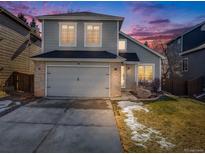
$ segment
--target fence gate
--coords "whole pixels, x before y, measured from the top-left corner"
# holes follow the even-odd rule
[[[13,87],[13,90],[17,91],[21,91],[33,93],[34,91],[34,75],[26,74],[17,72],[13,72],[11,76],[9,78],[6,83],[6,87]]]

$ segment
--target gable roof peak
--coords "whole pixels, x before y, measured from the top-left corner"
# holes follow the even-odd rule
[[[79,11],[81,12],[75,11],[77,12],[70,12],[57,14],[45,15],[40,16],[36,17],[40,20],[49,19],[59,19],[57,18],[62,19],[62,18],[67,19],[72,19],[77,20],[89,18],[99,18],[105,20],[116,20],[123,21],[124,19],[124,17],[111,15],[106,14],[98,13],[87,11]]]
[[[121,31],[120,30],[120,34],[133,42],[138,45],[142,47],[150,52],[155,55],[163,59],[165,59],[165,57],[161,54],[154,50],[150,48],[138,41],[127,34]]]

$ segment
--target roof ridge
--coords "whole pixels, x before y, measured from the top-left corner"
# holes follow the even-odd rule
[[[74,12],[68,12],[56,14],[44,15],[37,16],[37,18],[44,18],[49,17],[47,18],[51,17],[49,18],[54,17],[52,18],[56,17],[60,16],[58,17],[63,17],[67,16],[70,17],[68,16],[73,17],[88,16],[92,17],[91,16],[105,17],[104,18],[108,17],[106,18],[118,18],[118,20],[123,20],[124,18],[125,17],[110,15],[111,14],[106,14],[94,12],[88,11],[78,11]]]

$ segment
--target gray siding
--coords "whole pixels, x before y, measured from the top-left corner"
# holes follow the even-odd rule
[[[183,51],[189,50],[196,47],[201,45],[205,43],[205,33],[204,29],[202,32],[202,26],[204,25],[202,25],[198,27],[192,31],[188,33],[183,36]]]
[[[59,21],[51,20],[47,20],[45,21],[44,22],[44,52],[46,52],[58,49],[59,50],[78,50],[101,51],[105,50],[112,53],[116,54],[117,52],[117,22],[115,21],[93,21],[96,22],[103,23],[102,26],[102,47],[84,47],[84,23],[90,22],[88,21],[77,21],[77,47],[60,47],[59,44]],[[60,22],[64,22],[66,21],[62,21]]]
[[[155,64],[155,78],[159,78],[160,76],[160,57],[152,53],[146,49],[130,40],[121,35],[120,35],[119,39],[126,39],[127,41],[127,50],[124,52],[137,53],[138,57],[139,57],[140,63],[151,63]]]
[[[205,49],[203,49],[203,50],[195,52],[192,53],[184,56],[182,57],[186,58],[187,56],[188,60],[188,72],[183,72],[183,77],[186,79],[190,80],[195,79],[201,76],[203,76],[204,78],[204,86],[205,88],[205,59],[204,61],[205,53]]]

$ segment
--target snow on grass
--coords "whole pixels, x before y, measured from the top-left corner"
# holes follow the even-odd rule
[[[0,102],[0,113],[5,111],[15,106],[20,105],[22,104],[19,102],[14,102],[11,100],[3,100],[1,101]]]
[[[146,148],[146,142],[151,141],[154,137],[154,141],[155,141],[159,144],[161,148],[165,148],[168,149],[174,147],[175,145],[169,142],[163,137],[161,135],[159,131],[155,130],[152,128],[150,128],[138,122],[137,118],[135,117],[132,111],[139,111],[141,110],[145,112],[149,112],[149,110],[143,106],[143,103],[139,103],[128,101],[120,101],[119,103],[118,101],[118,106],[121,108],[123,113],[125,113],[126,119],[124,120],[127,126],[130,128],[131,132],[131,140],[133,140],[137,146],[140,146]]]

